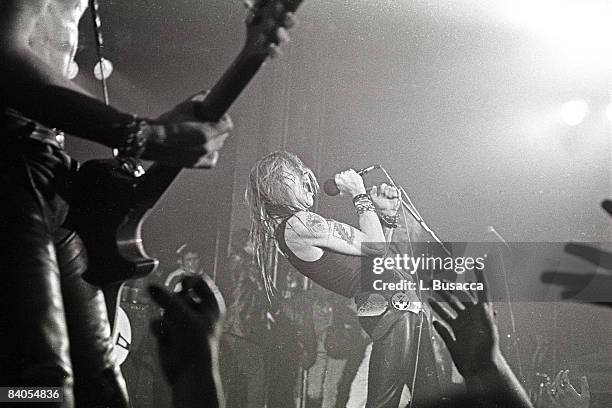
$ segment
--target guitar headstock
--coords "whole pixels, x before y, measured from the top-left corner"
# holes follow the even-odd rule
[[[294,13],[302,2],[302,0],[254,0],[248,3],[249,13],[246,19],[247,37],[243,51],[249,54],[267,57],[273,53],[273,48],[284,40],[279,37],[283,28],[290,28],[293,23],[293,18],[287,15],[287,13]]]

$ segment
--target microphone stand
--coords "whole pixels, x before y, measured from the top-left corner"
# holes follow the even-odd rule
[[[400,192],[400,196],[399,198],[402,205],[431,237],[434,241],[438,243],[443,250],[448,256],[452,256],[451,253],[443,242],[439,239],[437,235],[427,224],[414,205],[411,201],[407,193],[403,187],[397,186],[393,179],[382,165],[378,165],[378,168],[383,171],[383,172],[392,186]],[[411,391],[414,393],[416,382],[419,356],[420,354],[419,350],[420,348],[423,331],[424,316],[421,313],[417,339],[417,350],[413,378],[412,376]],[[413,399],[411,399],[408,408],[413,407]],[[420,289],[418,289],[418,295],[420,299]]]
[[[510,296],[510,289],[508,275],[504,261],[504,255],[501,248],[498,244],[496,248],[497,249],[501,264],[501,268],[504,279],[504,288],[511,326],[511,333],[506,337],[511,338],[512,342],[511,342],[513,350],[515,354],[516,362],[518,366],[519,376],[524,383],[526,383],[526,378],[524,374],[520,351],[520,340],[517,329],[515,316],[512,303]],[[493,234],[497,238],[499,242],[503,243],[510,253],[512,253],[512,249],[504,238],[497,231],[491,224],[487,229],[487,231]]]
[[[434,241],[438,243],[443,250],[448,256],[452,256],[451,252],[446,246],[438,237],[436,233],[428,226],[410,199],[404,188],[396,185],[396,184],[392,178],[383,166],[380,166],[380,168],[388,179],[392,186],[400,191],[400,201],[402,205],[412,216],[430,236]]]
[[[409,205],[401,196],[400,201],[404,208],[407,209],[412,216],[431,237],[434,241],[438,243],[443,250],[448,256],[452,256],[450,251],[443,242],[439,239],[437,235],[426,223],[419,213],[412,208],[413,206]],[[399,189],[400,193],[406,197],[410,201],[407,194],[404,189],[401,185],[398,189]]]

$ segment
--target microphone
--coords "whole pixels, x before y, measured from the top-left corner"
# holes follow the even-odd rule
[[[333,178],[325,181],[323,185],[323,189],[326,194],[330,196],[334,196],[339,195],[340,191],[337,186],[335,181]],[[362,176],[376,169],[378,169],[382,166],[375,164],[362,169],[355,171],[361,176]]]

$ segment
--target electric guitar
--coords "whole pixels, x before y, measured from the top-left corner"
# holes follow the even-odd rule
[[[116,286],[127,280],[139,278],[151,273],[158,266],[158,261],[147,255],[142,242],[141,227],[149,212],[180,172],[181,168],[153,164],[144,175],[138,177],[132,172],[125,169],[125,163],[115,159],[90,160],[83,164],[74,181],[77,192],[69,219],[85,243],[88,253],[89,267],[83,278],[91,283],[101,286]],[[255,2],[246,21],[247,37],[243,49],[228,69],[210,91],[203,102],[196,105],[196,115],[201,121],[214,122],[219,120],[237,98],[267,59],[271,42],[270,37],[281,24],[274,18],[276,6],[283,4],[286,11],[294,12],[303,0],[260,0]]]

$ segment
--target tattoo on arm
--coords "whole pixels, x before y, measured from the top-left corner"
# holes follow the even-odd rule
[[[317,215],[312,213],[308,213],[306,220],[306,225],[310,230],[320,232],[325,231],[329,228],[328,227],[324,219],[321,217]]]
[[[331,225],[330,225],[333,236],[341,239],[350,245],[352,245],[354,241],[355,235],[355,231],[352,227],[333,221],[329,221]]]

